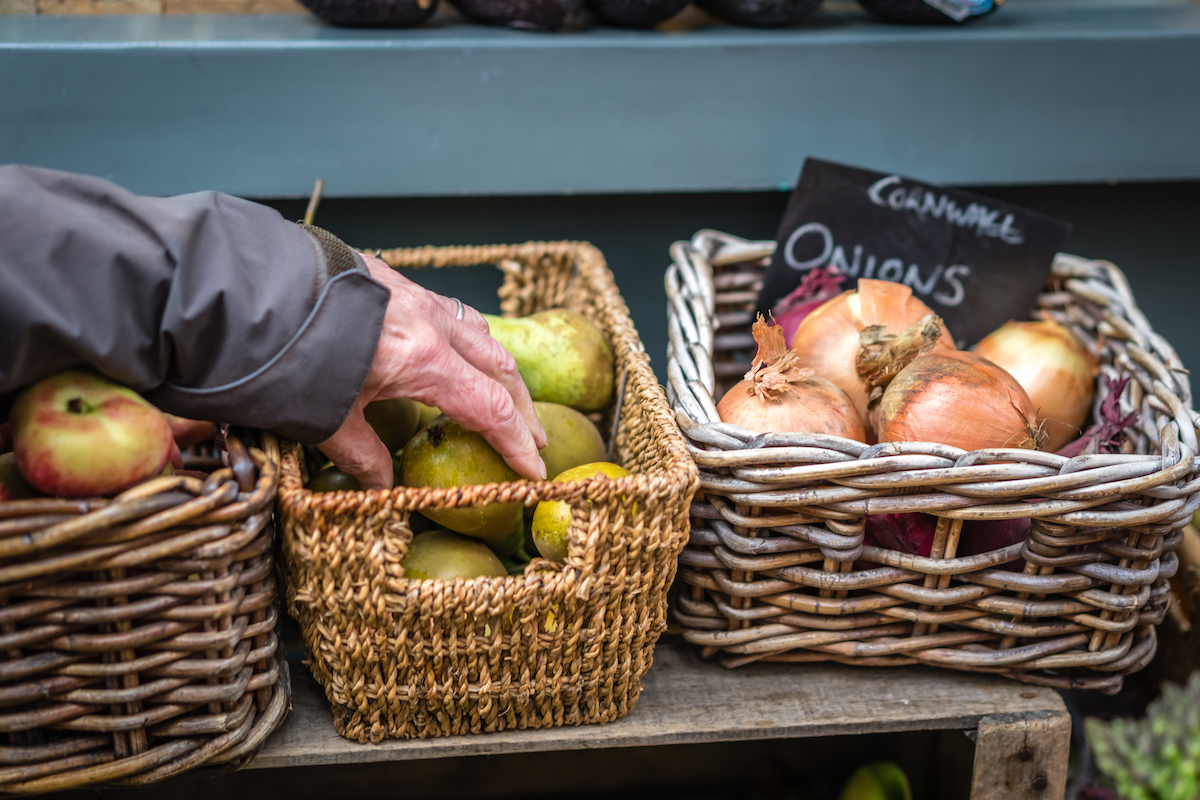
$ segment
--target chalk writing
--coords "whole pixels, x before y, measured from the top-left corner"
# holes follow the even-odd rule
[[[1008,213],[1000,219],[1001,211],[973,201],[963,209],[947,195],[928,191],[920,186],[903,187],[903,178],[892,174],[873,183],[866,192],[871,202],[878,206],[914,213],[922,220],[928,218],[943,219],[959,227],[974,228],[977,235],[996,238],[1009,244],[1021,244],[1025,241],[1022,233],[1014,227],[1014,214]]]

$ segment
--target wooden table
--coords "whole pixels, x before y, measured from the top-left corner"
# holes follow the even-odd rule
[[[753,665],[732,671],[701,661],[691,647],[669,638],[660,643],[637,708],[626,718],[607,725],[537,730],[362,745],[338,737],[325,696],[303,667],[293,668],[294,709],[283,727],[273,735],[249,769],[265,769],[539,752],[938,730],[959,730],[977,733],[971,797],[1001,800],[1012,798],[1062,798],[1065,790],[1071,719],[1057,692],[999,678],[919,668],[855,668],[836,665]]]

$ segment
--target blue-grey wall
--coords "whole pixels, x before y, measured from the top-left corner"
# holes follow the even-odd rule
[[[772,238],[788,196],[784,192],[752,193],[407,199],[330,199],[321,204],[316,221],[358,247],[507,243],[538,239],[583,239],[593,242],[605,253],[661,380],[664,375],[666,336],[663,272],[669,261],[668,245],[707,226],[750,238]],[[1112,260],[1126,271],[1139,302],[1157,329],[1177,348],[1185,365],[1200,364],[1200,344],[1193,332],[1200,281],[1197,259],[1200,248],[1200,182],[1069,186],[972,187],[978,191],[1054,215],[1075,224],[1066,251],[1084,256]],[[485,268],[468,270],[416,273],[430,288],[459,297],[483,309],[495,309],[499,272]],[[299,201],[272,202],[289,218],[300,218],[305,204]]]

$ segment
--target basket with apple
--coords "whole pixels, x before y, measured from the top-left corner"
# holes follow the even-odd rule
[[[284,449],[279,506],[290,610],[301,625],[312,671],[332,704],[338,733],[361,742],[613,721],[634,708],[656,641],[666,626],[666,593],[687,534],[687,511],[697,474],[601,252],[584,243],[562,242],[506,246],[385,251],[381,256],[396,269],[494,264],[504,272],[499,316],[488,318],[492,334],[513,354],[550,440],[542,455],[553,481],[522,480],[484,440],[448,417],[402,400],[366,413],[395,456],[397,487],[388,491],[364,491],[296,445]]]
[[[261,448],[245,446],[250,434],[215,436],[215,425],[168,417],[132,391],[89,372],[75,370],[50,377],[21,391],[0,434],[0,727],[8,737],[0,750],[0,793],[40,793],[97,784],[146,784],[204,765],[239,763],[248,758],[283,719],[288,705],[288,680],[277,654],[277,613],[270,516],[278,482],[278,465]],[[218,444],[228,466],[212,450]]]

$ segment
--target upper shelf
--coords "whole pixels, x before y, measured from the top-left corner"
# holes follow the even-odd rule
[[[321,176],[330,196],[400,196],[756,190],[790,187],[806,154],[948,183],[985,184],[1200,178],[1200,4],[1194,0],[1012,0],[997,15],[955,28],[884,25],[848,11],[821,14],[810,24],[779,31],[716,26],[676,34],[599,28],[572,34],[541,34],[454,23],[411,30],[353,30],[328,27],[305,15],[114,17],[0,16],[0,162],[22,162],[103,175],[139,192],[165,194],[211,188],[256,197],[304,196]]]

